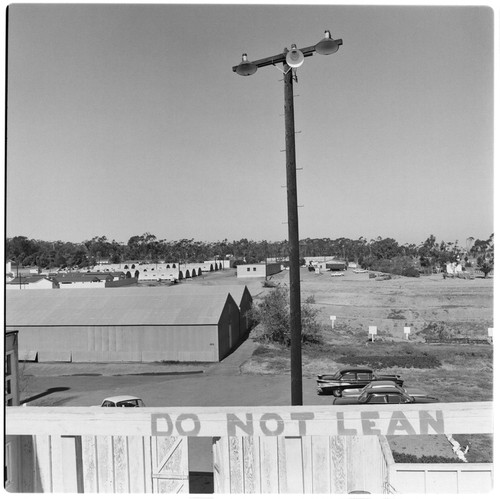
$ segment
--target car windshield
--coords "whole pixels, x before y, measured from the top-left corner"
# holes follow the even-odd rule
[[[118,402],[116,404],[117,407],[143,407],[145,406],[141,399],[132,399],[131,400],[127,400]]]
[[[369,392],[365,390],[360,394],[358,398],[359,402],[366,402],[366,401],[368,397]]]

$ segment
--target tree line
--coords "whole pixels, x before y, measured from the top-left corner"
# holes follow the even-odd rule
[[[159,239],[153,234],[145,233],[130,237],[126,244],[111,240],[104,236],[97,236],[79,243],[30,239],[24,236],[17,236],[6,239],[5,257],[22,266],[35,266],[40,269],[55,268],[80,268],[91,267],[101,262],[117,264],[126,261],[133,261],[157,263],[161,261],[189,263],[218,259],[232,259],[237,263],[257,263],[272,258],[284,261],[288,259],[288,241],[255,241],[244,238],[236,241],[225,240],[213,242],[207,242],[185,239],[170,241]],[[366,269],[388,271],[387,266],[406,268],[418,266],[426,271],[442,267],[448,262],[465,261],[467,265],[473,259],[478,266],[487,264],[493,267],[494,251],[494,233],[486,239],[467,238],[465,246],[458,245],[458,241],[438,243],[435,236],[431,235],[421,244],[399,244],[395,239],[379,237],[369,240],[363,237],[357,239],[341,238],[303,238],[299,243],[302,264],[308,263],[306,257],[332,256],[346,262],[354,262]]]

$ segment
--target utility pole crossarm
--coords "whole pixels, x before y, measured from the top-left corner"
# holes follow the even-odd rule
[[[286,60],[286,53],[283,53],[257,60],[252,62],[258,67],[262,67],[284,63]],[[315,45],[303,48],[299,49],[305,57],[309,57],[315,54]],[[342,38],[335,41],[339,46],[343,44]],[[232,71],[236,72],[238,65],[232,67]]]

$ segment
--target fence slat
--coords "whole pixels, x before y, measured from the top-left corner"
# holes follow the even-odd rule
[[[84,493],[99,493],[97,478],[97,467],[96,436],[83,435],[82,438],[82,461],[83,473]]]

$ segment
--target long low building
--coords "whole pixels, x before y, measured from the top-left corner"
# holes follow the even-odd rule
[[[242,335],[239,308],[231,294],[207,291],[193,294],[169,293],[169,288],[157,287],[135,287],[129,288],[34,290],[29,293],[6,292],[6,327],[19,330],[19,360],[82,362],[131,362],[184,361],[217,362],[224,358],[238,343]]]
[[[181,295],[197,295],[209,293],[229,294],[233,297],[239,308],[240,316],[240,333],[244,335],[248,333],[252,324],[249,315],[248,315],[252,307],[253,301],[251,293],[246,285],[227,285],[223,284],[211,285],[189,283],[191,284],[180,284],[169,288],[170,293]]]

